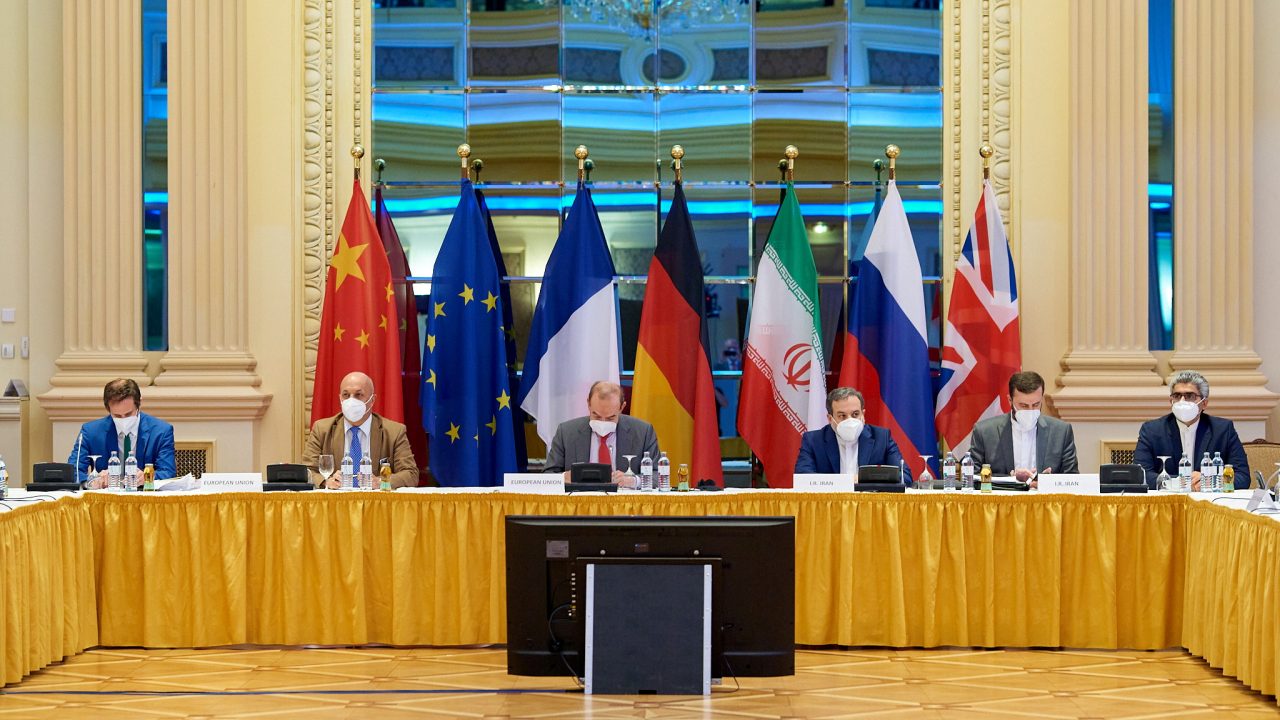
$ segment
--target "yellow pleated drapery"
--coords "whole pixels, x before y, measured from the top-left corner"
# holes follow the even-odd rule
[[[1145,649],[1183,646],[1258,690],[1275,694],[1280,633],[1266,617],[1280,597],[1279,523],[1181,496],[1138,497],[1041,495],[859,495],[786,492],[565,496],[443,493],[248,493],[186,496],[89,494],[0,514],[0,585],[6,682],[90,646],[180,647],[244,644],[333,644],[456,645],[500,643],[505,639],[505,515],[744,515],[796,517],[796,642],[805,645],[1073,647]]]
[[[101,634],[103,644],[173,647],[250,643],[444,645],[499,643],[505,640],[505,562],[503,518],[507,515],[775,515],[796,517],[796,640],[802,644],[918,646],[1044,646],[1162,648],[1176,645],[1182,628],[1181,598],[1181,526],[1186,508],[1184,498],[834,495],[792,493],[584,496],[537,496],[501,494],[310,493],[150,497],[88,496],[98,559]],[[110,600],[138,596],[138,604]]]
[[[22,507],[0,514],[0,655],[3,659],[3,683],[16,683],[30,672],[83,651],[98,644],[97,606],[94,590],[93,539],[87,506],[76,499],[66,498],[51,502],[31,502]]]

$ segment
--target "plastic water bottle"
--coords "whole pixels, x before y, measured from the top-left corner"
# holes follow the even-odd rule
[[[124,489],[127,491],[136,491],[138,487],[138,475],[139,471],[137,459],[135,453],[131,451],[126,459],[124,466]]]
[[[953,453],[948,452],[944,458],[942,470],[943,474],[943,491],[954,491],[956,487],[958,464],[956,459]]]
[[[1178,480],[1176,490],[1178,492],[1189,492],[1191,486],[1192,464],[1188,456],[1184,453],[1181,457],[1178,468]]]
[[[661,451],[657,466],[657,470],[658,474],[655,489],[661,491],[668,491],[672,490],[670,481],[671,477],[671,464],[666,452]]]
[[[340,480],[340,485],[346,487],[356,486],[356,479],[354,473],[354,466],[352,458],[348,452],[342,458],[340,470],[341,475]]]
[[[372,460],[366,451],[362,457],[360,463],[360,467],[359,488],[363,490],[371,490],[373,486],[372,483],[373,473]]]
[[[1208,450],[1203,455],[1199,465],[1201,476],[1200,492],[1214,492],[1212,485],[1212,478],[1213,468],[1211,459]]]
[[[970,491],[974,489],[975,466],[970,452],[966,452],[961,462],[961,476],[962,484],[961,489],[964,491]]]
[[[1229,493],[1234,491],[1234,486],[1230,488],[1225,487],[1223,481],[1223,473],[1224,463],[1220,452],[1215,452],[1212,463],[1214,474],[1214,491],[1220,493]]]
[[[0,456],[0,500],[3,500],[7,498],[7,466],[2,456]]]
[[[107,464],[108,476],[108,490],[122,490],[122,464],[117,451],[112,451]]]
[[[637,482],[637,489],[643,491],[653,489],[653,480],[654,464],[649,452],[645,452],[640,465],[640,476]]]

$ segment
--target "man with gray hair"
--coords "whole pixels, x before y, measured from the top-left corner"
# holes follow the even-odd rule
[[[1208,415],[1209,383],[1200,372],[1184,370],[1175,373],[1169,378],[1171,413],[1159,418],[1145,422],[1140,428],[1135,454],[1135,462],[1145,468],[1148,487],[1153,487],[1161,470],[1159,457],[1166,456],[1171,460],[1172,474],[1176,473],[1176,465],[1185,454],[1193,463],[1192,488],[1198,490],[1200,478],[1199,463],[1204,453],[1221,453],[1225,464],[1231,464],[1235,471],[1236,487],[1247,488],[1250,481],[1247,457],[1232,421]]]
[[[828,393],[826,403],[829,425],[804,433],[801,439],[801,446],[795,467],[795,473],[838,474],[854,474],[859,467],[867,465],[887,465],[902,468],[902,456],[888,429],[865,424],[863,395],[857,390],[849,387],[837,387]],[[910,472],[904,473],[904,482],[911,483]]]
[[[623,478],[625,468],[625,456],[641,457],[648,451],[656,466],[659,455],[658,441],[654,427],[643,420],[621,413],[626,404],[621,386],[611,382],[597,380],[589,390],[587,401],[588,415],[561,423],[557,429],[548,452],[544,472],[562,472],[566,474],[572,464],[588,462],[608,464],[613,468],[613,476],[615,483]]]

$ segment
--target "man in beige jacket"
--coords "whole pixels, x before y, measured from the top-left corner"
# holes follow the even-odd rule
[[[392,474],[390,480],[392,487],[412,487],[418,484],[418,466],[409,443],[405,425],[382,417],[373,412],[375,389],[372,379],[364,373],[354,372],[345,376],[340,383],[340,396],[342,411],[336,416],[320,420],[313,424],[306,442],[302,462],[309,467],[313,483],[330,488],[340,488],[341,479],[336,473],[326,483],[317,471],[318,457],[323,454],[332,454],[336,468],[340,466],[342,457],[350,451],[357,468],[362,454],[368,451],[376,474],[384,457],[390,463]]]

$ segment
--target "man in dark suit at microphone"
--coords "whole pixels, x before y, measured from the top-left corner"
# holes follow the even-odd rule
[[[112,451],[117,452],[122,465],[132,451],[140,469],[149,463],[154,466],[156,480],[173,478],[176,474],[173,425],[140,411],[141,397],[139,385],[133,379],[119,378],[106,383],[103,394],[103,403],[108,411],[108,416],[83,424],[66,462],[75,467],[79,481],[88,488],[102,488],[107,486],[107,465]]]
[[[804,433],[794,473],[841,474],[853,474],[860,466],[873,465],[903,466],[900,450],[887,429],[865,424],[863,418],[864,403],[862,394],[854,388],[838,387],[828,393],[826,401],[829,424],[820,429]],[[911,483],[910,470],[903,469],[903,481]]]

